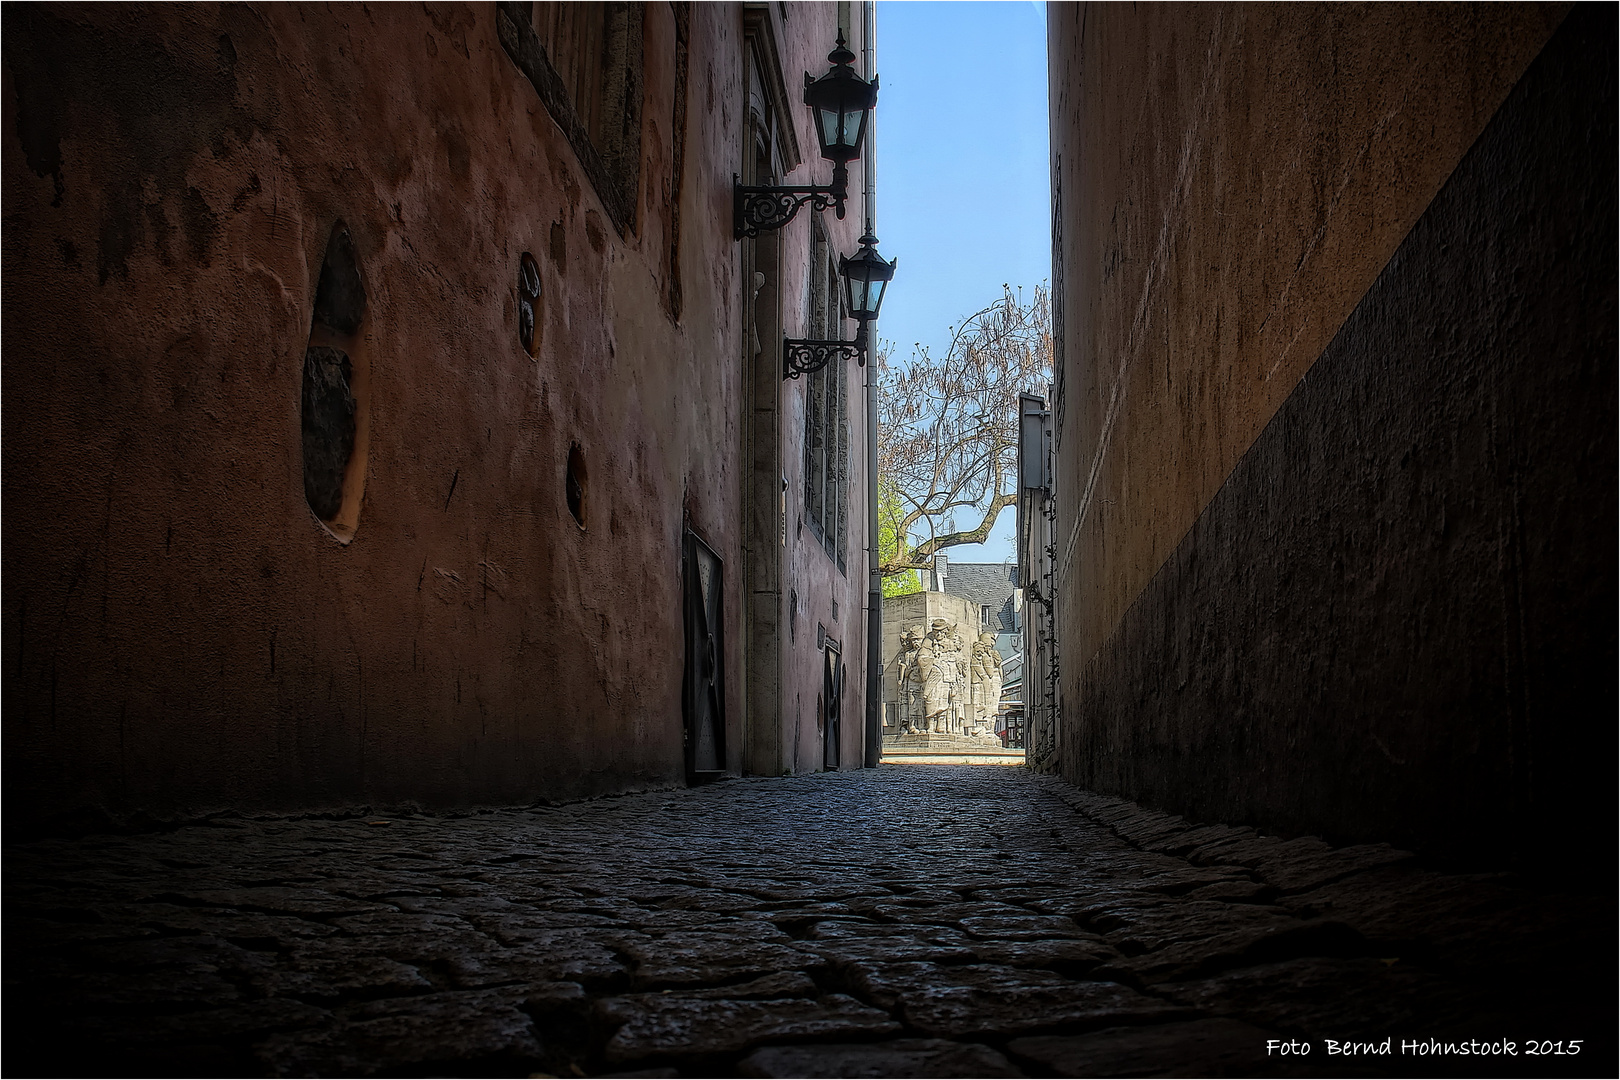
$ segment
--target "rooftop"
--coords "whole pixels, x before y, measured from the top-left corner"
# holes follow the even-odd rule
[[[947,563],[943,591],[981,606],[989,606],[999,632],[1015,632],[1017,628],[1013,595],[1016,591],[1017,564],[1009,561],[1002,563]]]

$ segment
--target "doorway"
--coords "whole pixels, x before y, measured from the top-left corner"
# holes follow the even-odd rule
[[[829,638],[824,647],[824,675],[823,698],[825,703],[824,748],[823,768],[828,771],[836,771],[839,767],[841,740],[841,711],[845,668],[836,642]]]
[[[685,533],[683,548],[683,572],[685,659],[683,683],[684,737],[688,782],[702,782],[724,774],[726,759],[724,704],[723,564],[713,550],[690,530]]]

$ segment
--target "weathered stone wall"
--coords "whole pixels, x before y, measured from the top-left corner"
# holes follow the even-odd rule
[[[1136,19],[1120,8],[1053,9],[1054,156],[1061,168],[1065,383],[1058,459],[1064,770],[1073,781],[1192,814],[1349,838],[1386,838],[1482,863],[1551,855],[1515,841],[1565,814],[1611,816],[1615,641],[1614,67],[1612,10],[1579,10],[1552,35],[1566,8],[1153,8]]]
[[[431,804],[510,802],[682,783],[680,550],[688,524],[725,560],[725,670],[741,672],[740,298],[730,190],[741,154],[739,5],[694,5],[650,4],[643,7],[640,155],[631,219],[619,224],[532,83],[500,44],[495,7],[119,6],[6,9],[4,43],[4,698],[9,822],[22,827],[83,813],[178,815],[222,807],[298,807],[411,799]],[[355,443],[340,513],[323,525],[306,500],[300,407],[307,345],[350,353]],[[359,330],[339,342],[312,312],[329,240],[339,223],[351,235],[366,300]],[[779,36],[786,70],[824,70],[834,4],[820,4]],[[725,689],[730,767],[739,768],[743,702],[734,678]],[[842,634],[851,650],[861,643],[858,601]],[[846,252],[859,232],[859,194],[842,236]],[[537,299],[521,275],[527,254],[539,283]],[[846,712],[860,715],[858,677]]]

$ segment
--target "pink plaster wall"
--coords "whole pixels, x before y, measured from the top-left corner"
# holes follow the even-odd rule
[[[846,669],[838,768],[862,767],[865,687],[867,560],[865,369],[851,366],[848,380],[851,489],[845,570],[841,572],[804,521],[804,443],[807,378],[785,380],[779,388],[781,471],[787,482],[785,536],[782,550],[781,627],[790,625],[790,594],[797,593],[796,632],[782,639],[782,696],[779,771],[804,772],[820,770],[824,759],[822,736],[818,727],[817,700],[823,689],[824,656],[815,639],[818,622],[841,644]],[[791,105],[789,113],[804,161],[781,180],[785,184],[827,184],[831,179],[831,164],[819,158],[810,112],[798,102],[805,72],[817,77],[826,71],[837,31],[837,4],[830,3],[764,4],[781,52],[781,65]],[[807,210],[778,233],[782,244],[780,298],[782,325],[786,336],[808,337],[808,297],[812,228]],[[843,221],[828,212],[820,219],[834,251],[854,255],[865,219],[860,162],[850,165],[850,197]],[[862,72],[864,40],[858,4],[854,4],[847,46],[858,55],[854,67]],[[845,322],[845,337],[854,335],[855,323]],[[779,360],[780,342],[767,346]]]
[[[642,155],[636,223],[622,238],[550,114],[496,39],[494,8],[479,6],[110,6],[7,10],[4,40],[4,683],[8,808],[15,826],[97,811],[173,816],[225,808],[290,808],[413,800],[432,805],[513,802],[682,783],[680,534],[686,519],[726,561],[727,672],[741,672],[738,250],[730,232],[732,175],[739,159],[740,13],[737,4],[692,5],[678,272],[685,300],[678,324],[667,312],[677,45],[673,8],[646,5]],[[302,489],[299,392],[314,291],[328,234],[340,218],[354,234],[370,304],[361,334],[371,357],[367,481],[353,542],[340,545],[309,510]],[[795,562],[805,597],[838,590],[846,657],[858,657],[865,520],[852,512],[849,577]],[[536,358],[518,343],[516,281],[522,252],[537,258],[543,283]],[[820,71],[827,46],[804,12],[828,5],[794,5],[785,68]],[[564,505],[564,463],[577,444],[589,471],[583,530]],[[733,678],[726,695],[731,766],[740,767],[742,700]],[[846,252],[859,232],[858,209],[837,235]],[[790,464],[804,434],[787,419]],[[857,675],[845,715],[861,710]]]

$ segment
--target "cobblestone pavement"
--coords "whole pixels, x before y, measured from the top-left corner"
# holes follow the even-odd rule
[[[1388,846],[1341,847],[1187,822],[1014,769],[887,766],[863,772],[719,784],[563,806],[444,816],[213,820],[164,833],[35,842],[6,850],[6,1074],[108,1075],[1003,1076],[1032,1075],[1615,1075],[1614,898],[1534,894],[1502,876],[1441,876]],[[1457,1044],[1508,1038],[1496,1055],[1402,1052],[1402,1039]],[[1390,1037],[1390,1057],[1332,1054],[1329,1040],[1378,1044]],[[1531,1056],[1541,1040],[1563,1041],[1563,1055]]]

